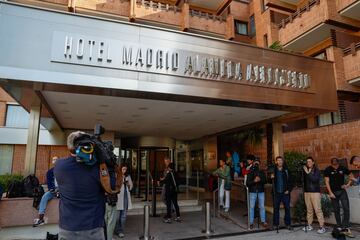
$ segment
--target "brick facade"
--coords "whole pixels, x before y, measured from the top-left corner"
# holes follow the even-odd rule
[[[57,156],[61,158],[67,157],[69,154],[66,146],[51,146],[40,145],[38,148],[36,167],[36,175],[39,179],[41,183],[46,183],[46,173],[51,166],[52,157]],[[24,170],[24,166],[25,156],[26,145],[14,145],[13,161],[12,166],[12,173],[23,174]]]
[[[284,147],[284,151],[297,151],[313,157],[317,162],[320,168],[323,169],[328,166],[331,157],[347,158],[349,160],[354,155],[360,155],[360,136],[359,132],[360,126],[360,120],[351,122],[333,125],[285,133],[283,135]]]

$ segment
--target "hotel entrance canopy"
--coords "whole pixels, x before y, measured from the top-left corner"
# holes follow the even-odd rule
[[[116,131],[127,131],[123,127],[131,121],[126,113],[132,109],[148,108],[158,106],[157,111],[143,116],[145,121],[155,115],[160,115],[168,121],[192,124],[197,121],[203,121],[205,125],[215,119],[213,132],[219,132],[230,128],[280,116],[292,112],[307,113],[336,111],[337,101],[333,67],[331,62],[306,57],[198,35],[93,17],[43,9],[5,2],[0,2],[0,84],[23,106],[29,110],[33,96],[39,97],[44,107],[42,113],[43,125],[51,130],[51,121],[55,121],[61,128],[78,128],[89,129],[91,124],[100,118],[105,121],[105,128]],[[177,119],[172,114],[194,113],[197,109],[206,111],[185,119]],[[154,117],[147,126],[159,129],[163,127]],[[199,137],[204,131],[197,134],[182,136],[183,139]],[[101,108],[118,107],[104,115]],[[180,125],[182,133],[188,127]],[[66,119],[66,113],[72,113],[70,118]],[[177,133],[171,132],[171,136],[176,137]],[[140,134],[135,130],[129,134]],[[228,116],[232,121],[225,120]]]

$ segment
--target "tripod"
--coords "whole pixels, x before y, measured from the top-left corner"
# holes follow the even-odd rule
[[[304,169],[301,169],[301,173],[302,189],[302,193],[304,201],[305,206],[306,208],[305,197],[305,180]],[[307,230],[307,219],[305,214],[305,218],[304,225],[305,233],[309,232]],[[301,223],[301,219],[300,217],[300,221]],[[304,166],[306,166],[305,164]]]

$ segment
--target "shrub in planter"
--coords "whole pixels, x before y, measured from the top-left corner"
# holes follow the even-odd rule
[[[19,174],[6,174],[4,175],[0,175],[0,185],[5,193],[6,191],[7,193],[10,183],[13,182],[15,180],[21,181],[23,180],[23,176]]]
[[[296,218],[299,222],[302,220],[306,219],[306,207],[303,194],[301,195],[297,201],[294,208],[294,218]],[[321,194],[321,204],[324,217],[325,218],[329,218],[332,214],[333,211],[330,198],[329,197],[327,194]]]

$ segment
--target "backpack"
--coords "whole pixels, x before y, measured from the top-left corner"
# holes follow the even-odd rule
[[[39,181],[37,177],[33,174],[32,174],[28,176],[23,180],[23,187],[24,195],[27,197],[33,197],[34,195],[34,189],[39,186]]]
[[[40,184],[39,186],[34,188],[33,197],[34,198],[33,201],[33,207],[38,210],[39,205],[43,195],[44,195],[44,190],[42,186]]]
[[[6,194],[7,199],[8,198],[12,198],[23,197],[23,183],[21,181],[15,180],[9,184],[8,190]]]
[[[52,234],[48,232],[47,231],[46,240],[58,240],[58,234]]]

